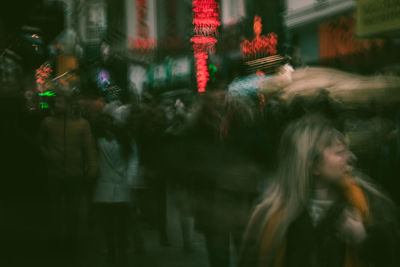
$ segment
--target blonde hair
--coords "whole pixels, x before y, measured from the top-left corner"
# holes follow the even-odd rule
[[[300,119],[291,123],[286,129],[282,135],[278,157],[279,162],[278,169],[266,191],[263,199],[260,204],[256,206],[245,234],[245,239],[252,235],[257,236],[262,251],[268,251],[267,255],[263,254],[263,262],[268,262],[274,259],[274,255],[278,255],[282,246],[287,230],[290,225],[304,209],[309,199],[313,186],[314,179],[311,172],[313,164],[322,159],[322,151],[337,141],[345,143],[345,138],[328,120],[321,116],[317,115],[306,115]],[[360,178],[354,177],[353,181],[361,187],[374,194],[382,196],[382,194],[377,190],[371,184]],[[263,239],[266,230],[269,234],[268,239]],[[255,228],[260,222],[262,227]],[[253,231],[261,231],[257,233]]]

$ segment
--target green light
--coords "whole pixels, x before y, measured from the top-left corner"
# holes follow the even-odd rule
[[[48,103],[44,102],[40,102],[41,107],[42,109],[49,108],[49,107]]]
[[[209,69],[211,72],[213,74],[218,71],[218,69],[215,65],[211,64],[209,65]]]
[[[39,96],[55,96],[55,92],[51,91],[46,91],[48,92],[40,93],[39,92]]]

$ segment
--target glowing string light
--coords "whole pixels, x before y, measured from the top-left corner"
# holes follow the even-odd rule
[[[254,22],[253,27],[255,36],[253,40],[249,41],[248,39],[241,43],[241,51],[244,59],[256,58],[265,56],[270,55],[274,55],[278,52],[276,48],[278,43],[277,34],[273,33],[270,33],[266,36],[261,35],[262,31],[262,25],[260,16],[254,16]]]
[[[55,96],[55,92],[51,91],[47,91],[47,92],[37,94],[40,96]]]
[[[196,72],[198,88],[198,92],[202,93],[206,91],[206,86],[209,79],[209,75],[207,63],[208,53],[217,42],[216,35],[217,37],[217,28],[220,24],[218,11],[219,7],[218,3],[214,0],[193,0],[193,17],[194,31],[195,35],[191,39],[193,46],[196,68]]]

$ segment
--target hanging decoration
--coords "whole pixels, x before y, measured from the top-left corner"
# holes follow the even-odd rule
[[[45,85],[48,80],[50,76],[53,71],[49,63],[44,63],[37,69],[36,70],[35,74],[37,86],[37,88],[42,94],[46,90]]]
[[[206,90],[206,86],[209,79],[208,64],[207,66],[208,53],[211,52],[214,46],[217,42],[216,36],[218,35],[217,29],[220,25],[219,16],[219,4],[214,0],[193,0],[192,4],[193,8],[193,13],[194,35],[191,39],[193,46],[196,70],[198,90],[199,93],[204,93]]]
[[[242,42],[240,46],[244,61],[250,60],[277,54],[277,49],[276,49],[278,41],[277,40],[277,34],[273,33],[269,33],[267,36],[261,35],[262,31],[262,27],[261,18],[257,14],[254,18],[254,22],[253,27],[255,36],[252,41],[246,40]]]
[[[50,76],[53,71],[50,64],[50,63],[45,62],[47,63],[42,64],[38,69],[36,69],[35,75],[37,87],[38,92],[39,91],[38,95],[40,100],[40,105],[41,109],[45,109],[49,108],[49,105],[47,101],[48,97],[52,97],[55,96],[55,92],[47,89],[49,89],[50,80]]]

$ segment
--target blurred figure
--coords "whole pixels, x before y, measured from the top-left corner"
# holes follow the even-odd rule
[[[78,235],[79,217],[84,179],[96,176],[96,155],[90,127],[88,122],[84,119],[73,115],[70,108],[72,99],[62,92],[57,92],[54,108],[54,116],[47,117],[43,120],[38,133],[38,137],[42,152],[45,158],[48,170],[49,188],[50,197],[54,206],[54,220],[52,223],[52,228],[53,238],[60,239],[68,245],[69,249],[77,246]]]
[[[240,247],[242,238],[253,202],[257,195],[258,180],[262,173],[256,159],[258,153],[257,149],[260,139],[257,138],[257,130],[252,125],[254,121],[254,108],[247,98],[230,98],[223,91],[203,96],[199,103],[200,107],[194,108],[191,117],[197,121],[192,134],[192,141],[187,158],[186,165],[194,177],[196,198],[195,203],[195,227],[205,235],[209,262],[211,267],[229,267],[237,256],[237,251]]]
[[[107,262],[112,263],[116,262],[117,257],[121,257],[122,262],[127,260],[127,250],[129,242],[128,229],[131,195],[131,188],[128,177],[128,171],[131,161],[136,159],[136,146],[132,146],[128,139],[123,136],[123,134],[117,126],[111,116],[104,115],[102,122],[102,127],[99,138],[97,139],[98,149],[98,158],[99,166],[98,179],[94,191],[94,201],[99,204],[99,208],[106,241],[107,251]]]
[[[166,121],[166,115],[164,112],[162,103],[155,99],[150,95],[146,93],[143,97],[150,102],[143,105],[141,112],[140,125],[135,127],[137,132],[136,139],[138,143],[140,154],[142,175],[144,175],[144,179],[149,182],[150,188],[150,197],[146,204],[147,206],[146,211],[151,211],[151,216],[156,223],[158,230],[159,242],[161,246],[169,246],[170,244],[167,232],[167,175],[163,172],[165,146],[166,142],[164,133]]]
[[[187,153],[186,148],[188,137],[186,130],[186,115],[187,113],[185,104],[178,98],[170,98],[165,100],[166,127],[165,132],[166,138],[164,161],[163,168],[164,172],[168,178],[168,182],[171,189],[171,195],[175,196],[174,203],[178,210],[182,235],[183,246],[184,252],[191,252],[194,250],[193,245],[194,225],[193,208],[193,170],[187,165],[186,158]]]
[[[308,115],[290,124],[283,134],[280,145],[278,170],[273,180],[267,189],[263,200],[255,209],[248,226],[240,259],[239,266],[297,266],[398,266],[399,262],[397,258],[399,234],[393,203],[372,184],[352,169],[351,162],[354,156],[348,149],[343,136],[326,120],[321,117]]]

